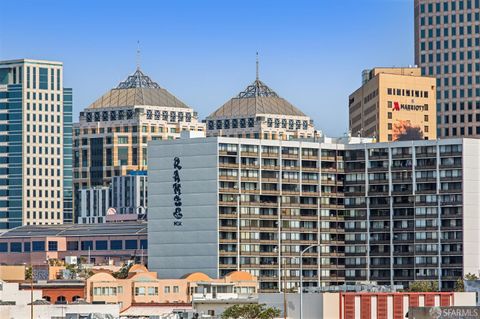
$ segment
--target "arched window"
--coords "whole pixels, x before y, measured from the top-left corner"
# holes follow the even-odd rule
[[[49,296],[44,296],[43,299],[49,302],[51,302],[51,297]]]
[[[72,301],[78,301],[76,300],[81,299],[81,297],[77,295],[72,297]]]
[[[56,301],[58,302],[65,303],[66,301],[66,300],[65,296],[58,296]]]

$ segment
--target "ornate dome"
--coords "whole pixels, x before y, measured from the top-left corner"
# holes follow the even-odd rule
[[[134,74],[130,75],[125,81],[119,83],[119,85],[115,88],[106,93],[89,106],[90,109],[95,108],[121,107],[128,106],[140,106],[144,105],[149,106],[156,106],[182,108],[190,108],[188,106],[166,90],[160,87],[157,83],[152,80],[139,69],[137,69]]]

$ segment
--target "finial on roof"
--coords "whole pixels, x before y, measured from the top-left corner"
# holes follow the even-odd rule
[[[259,61],[258,50],[256,53],[256,79],[258,82],[259,78]]]
[[[136,69],[139,70],[140,70],[140,56],[141,58],[140,53],[141,53],[140,50],[140,42],[141,41],[137,40],[137,44],[136,61]]]

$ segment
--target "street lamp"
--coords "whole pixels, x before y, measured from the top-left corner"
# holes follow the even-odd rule
[[[305,252],[314,247],[319,247],[322,245],[320,244],[315,244],[311,245],[302,250],[300,254],[300,319],[303,319],[303,256]],[[320,259],[320,263],[322,262]]]

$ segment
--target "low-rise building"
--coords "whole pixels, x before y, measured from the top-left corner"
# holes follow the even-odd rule
[[[98,265],[121,264],[133,259],[147,261],[147,222],[132,222],[74,225],[70,224],[58,225],[34,225],[17,227],[0,235],[0,259],[4,264],[11,265],[31,264],[44,266],[46,260],[53,259],[64,261],[72,255],[85,263]]]
[[[255,277],[243,272],[234,272],[219,279],[213,279],[202,273],[192,273],[178,279],[159,279],[156,272],[151,272],[142,265],[133,265],[129,270],[127,278],[123,279],[115,278],[112,274],[104,272],[97,273],[86,280],[87,301],[95,303],[120,303],[122,311],[133,305],[148,304],[177,304],[181,305],[194,303],[211,302],[218,300],[231,300],[251,297],[252,301],[256,295],[258,282]]]
[[[118,318],[120,307],[116,304],[100,305],[90,304],[80,300],[71,303],[61,302],[57,304],[53,304],[42,298],[42,290],[36,289],[21,290],[18,283],[8,283],[0,280],[0,318],[4,318],[8,319],[12,318],[36,318],[40,319],[63,318],[84,318],[80,315],[90,314],[95,315],[95,318]]]

